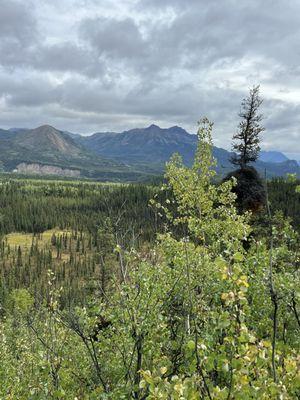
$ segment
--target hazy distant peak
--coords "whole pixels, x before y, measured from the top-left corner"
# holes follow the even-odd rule
[[[268,162],[277,163],[285,162],[289,160],[289,158],[285,156],[282,152],[276,151],[261,151],[260,154],[259,159],[264,162]]]
[[[156,136],[157,137],[162,137],[169,136],[170,138],[174,135],[178,136],[176,137],[183,136],[187,136],[185,135],[191,136],[186,130],[178,126],[174,126],[167,128],[162,128],[159,126],[155,124],[151,124],[151,125],[145,128],[136,128],[126,131],[121,132],[120,134],[123,135],[129,134],[142,135],[146,135],[146,137]]]
[[[144,129],[146,129],[150,130],[151,129],[157,129],[161,130],[162,128],[161,129],[158,125],[154,124],[152,124],[148,127]]]
[[[149,127],[145,128],[146,132],[148,130],[152,130],[159,131],[163,133],[163,132],[174,133],[180,133],[185,134],[187,133],[186,130],[181,127],[176,125],[168,128],[162,128],[159,126],[155,124],[151,124]],[[142,130],[144,129],[139,129]]]

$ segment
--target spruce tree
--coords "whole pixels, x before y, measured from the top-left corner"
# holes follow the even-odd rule
[[[250,89],[249,96],[242,101],[240,115],[241,120],[238,126],[238,132],[233,137],[233,144],[232,149],[235,153],[231,160],[232,164],[239,165],[242,170],[250,163],[256,161],[259,155],[260,147],[260,134],[266,129],[259,124],[263,118],[263,114],[259,113],[259,109],[263,101],[259,96],[260,85],[254,86]]]

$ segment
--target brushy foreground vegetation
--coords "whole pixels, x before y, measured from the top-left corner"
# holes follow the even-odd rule
[[[186,168],[176,155],[167,166],[166,181],[161,192],[155,195],[156,188],[144,186],[106,186],[97,184],[27,181],[3,181],[0,190],[0,228],[3,236],[0,252],[1,289],[0,344],[0,398],[8,399],[297,399],[300,395],[300,315],[299,236],[286,217],[299,213],[299,199],[294,182],[274,181],[269,184],[270,211],[264,209],[258,217],[237,213],[231,180],[215,186],[211,148],[211,124],[204,120],[198,132],[199,143],[193,168]],[[278,207],[283,213],[273,212]],[[152,197],[151,208],[147,204]]]

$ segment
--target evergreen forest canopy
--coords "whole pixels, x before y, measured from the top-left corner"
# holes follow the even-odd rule
[[[300,296],[299,255],[300,205],[299,184],[294,177],[273,179],[266,184],[266,205],[251,212],[239,207],[236,191],[238,180],[229,178],[216,185],[212,150],[212,124],[204,118],[199,125],[197,149],[193,165],[187,168],[177,154],[167,165],[163,186],[102,184],[80,181],[64,181],[2,178],[0,188],[0,358],[0,398],[7,399],[279,399],[296,399],[300,397]]]

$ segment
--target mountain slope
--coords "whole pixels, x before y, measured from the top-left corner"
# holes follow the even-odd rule
[[[144,170],[150,170],[154,172],[161,173],[164,168],[165,162],[169,160],[171,155],[176,152],[181,154],[185,163],[190,166],[193,161],[194,155],[197,143],[197,136],[188,133],[183,129],[177,126],[172,127],[167,129],[163,129],[156,125],[151,125],[147,128],[141,129],[134,129],[118,133],[112,132],[96,133],[90,136],[85,137],[79,136],[73,138],[77,141],[91,151],[98,155],[120,161]],[[297,173],[300,177],[300,169],[296,163],[287,159],[282,153],[276,152],[264,152],[262,158],[255,163],[256,168],[263,174],[266,169],[268,176],[274,176],[283,175],[287,173]],[[230,159],[232,153],[217,147],[213,147],[213,153],[218,162],[217,171],[220,174],[225,174],[233,169]]]
[[[77,140],[84,146],[98,155],[107,157],[134,166],[143,170],[148,170],[157,173],[162,173],[166,163],[174,153],[179,153],[182,157],[185,164],[190,165],[192,164],[197,143],[197,136],[188,133],[177,125],[167,129],[163,129],[156,125],[151,125],[147,128],[141,129],[134,129],[118,133],[112,132],[96,133],[90,136],[84,137],[77,137]],[[218,161],[218,173],[224,173],[232,167],[229,161],[231,153],[221,148],[214,147],[213,152]]]
[[[188,165],[192,164],[197,143],[197,136],[189,134],[183,129],[177,126],[166,129],[153,125],[143,129],[134,129],[118,133],[111,132],[97,133],[85,137],[64,131],[60,131],[48,125],[44,125],[35,129],[22,129],[0,130],[0,169],[9,172],[13,171],[25,173],[48,174],[67,176],[79,176],[107,180],[130,181],[147,179],[154,175],[162,174],[166,163],[174,152],[182,155],[184,163]],[[300,177],[300,167],[295,161],[287,160],[285,156],[278,152],[264,152],[260,160],[256,161],[255,166],[262,175],[267,171],[267,176],[279,176],[288,173],[295,173]],[[218,174],[223,175],[231,171],[233,167],[230,162],[231,153],[221,148],[213,147],[213,153],[218,162],[217,169]],[[276,162],[265,162],[271,160]]]
[[[71,156],[78,156],[82,151],[76,142],[67,135],[63,133],[48,125],[44,125],[35,129],[24,131],[15,136],[14,140],[14,144],[21,147],[34,153],[39,153],[46,150],[49,155],[56,153],[57,155],[62,154],[68,157]]]
[[[190,161],[197,139],[195,135],[191,135],[181,128],[177,127],[173,127],[168,129],[162,129],[156,125],[152,125],[144,129],[134,129],[120,133],[104,132],[106,133],[96,133],[88,137],[82,137],[80,140],[85,146],[100,155],[107,154],[110,158],[119,159],[125,162],[139,163],[140,162],[153,163],[166,162],[174,152],[180,152],[186,162]]]
[[[114,161],[97,156],[78,143],[67,134],[60,131],[48,125],[44,125],[35,129],[29,130],[24,130],[4,131],[0,132],[0,161],[5,171],[13,171],[26,173],[49,174],[90,177],[111,180],[124,180],[122,179],[134,180],[139,179],[140,174],[129,167]]]
[[[289,158],[282,153],[277,151],[261,151],[260,154],[259,160],[263,162],[280,163],[285,162],[289,160]]]

